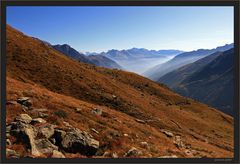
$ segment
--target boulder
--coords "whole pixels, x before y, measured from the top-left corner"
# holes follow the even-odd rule
[[[20,158],[20,154],[19,154],[14,150],[8,149],[7,147],[6,152],[6,156],[9,158]]]
[[[48,139],[45,138],[36,140],[35,139],[35,143],[37,151],[41,152],[40,153],[48,155],[48,154],[52,154],[54,150],[58,150],[58,147],[52,144]]]
[[[34,156],[41,156],[41,153],[37,150],[34,140],[35,142],[35,139],[37,132],[36,128],[35,128],[31,125],[25,123],[21,121],[17,121],[19,122],[12,122],[11,131],[10,130],[11,135],[15,136],[19,142],[20,141],[27,145],[27,147],[31,149],[31,154]]]
[[[79,129],[74,128],[68,130],[64,136],[63,133],[61,133],[61,137],[63,135],[63,138],[59,139],[61,140],[61,147],[67,152],[74,153],[78,153],[89,156],[95,155],[97,151],[99,148],[99,141],[96,140],[92,138],[93,137],[85,132],[79,130]]]
[[[54,135],[54,131],[55,125],[49,124],[45,124],[43,125],[38,127],[38,136],[42,136],[48,139],[49,138],[50,138]]]
[[[138,148],[133,147],[123,156],[128,157],[136,157],[142,154],[142,152],[137,149]]]
[[[50,157],[55,158],[65,158],[64,154],[56,150],[53,150],[52,156]]]
[[[27,114],[21,114],[15,118],[15,121],[19,121],[27,124],[31,122],[32,120],[32,118]]]

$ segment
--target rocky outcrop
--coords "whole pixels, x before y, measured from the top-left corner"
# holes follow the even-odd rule
[[[91,135],[84,131],[78,129],[71,126],[67,126],[63,129],[59,129],[54,125],[47,123],[45,119],[40,118],[36,118],[32,119],[28,114],[21,114],[15,118],[13,122],[9,125],[7,125],[7,130],[11,135],[16,137],[17,141],[23,143],[26,147],[26,148],[30,150],[32,156],[35,157],[45,156],[55,158],[65,158],[64,152],[71,153],[79,153],[83,155],[90,156],[95,155],[99,148],[99,141],[95,140]],[[9,150],[8,154],[13,156],[14,152]]]

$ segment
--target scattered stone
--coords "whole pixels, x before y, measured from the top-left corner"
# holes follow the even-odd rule
[[[65,156],[63,155],[64,154],[56,150],[53,150],[52,156],[50,157],[55,158],[65,158]]]
[[[103,152],[105,153],[101,156],[105,157],[109,157],[110,155],[110,153],[106,151],[107,152]]]
[[[174,143],[175,144],[177,148],[183,148],[184,146],[184,144],[181,138],[181,136],[175,136]]]
[[[118,97],[116,95],[112,95],[112,98],[115,99]]]
[[[47,122],[47,121],[41,118],[34,118],[36,119],[32,119],[31,123],[33,124],[38,123],[42,123],[42,124]]]
[[[91,112],[94,114],[98,115],[102,115],[102,109],[96,108],[94,108]]]
[[[113,158],[118,158],[118,154],[115,152],[113,152],[112,155]]]
[[[48,114],[40,112],[39,111],[38,115],[40,118],[44,118],[48,117]]]
[[[32,118],[27,114],[20,114],[19,116],[15,118],[15,121],[19,121],[24,123],[28,123],[27,124],[31,122],[32,120]]]
[[[11,124],[9,125],[7,125],[6,128],[6,133],[10,133],[11,128]]]
[[[6,156],[12,158],[20,158],[20,154],[19,154],[14,150],[8,149],[7,147],[6,152]]]
[[[32,106],[33,105],[32,100],[31,101],[29,97],[21,97],[17,99],[17,103],[18,103],[22,105],[27,107],[28,108]]]
[[[91,137],[88,133],[81,131],[78,129],[75,128],[70,130],[65,132],[67,133],[60,139],[61,141],[61,145],[66,152],[74,153],[78,153],[89,156],[95,155],[97,151],[99,148],[99,141],[96,140]]]
[[[134,157],[138,156],[142,154],[142,152],[137,149],[138,148],[133,147],[123,156],[128,157],[133,157],[134,155]]]
[[[139,119],[135,119],[136,122],[144,124],[147,123],[143,120]]]
[[[161,131],[168,137],[173,137],[174,135],[172,132],[164,130]]]
[[[11,143],[10,139],[6,139],[6,143],[7,145],[11,145]]]
[[[157,158],[179,158],[175,155],[172,155],[168,156],[161,156]]]
[[[98,134],[100,133],[96,130],[97,129],[92,128],[91,129],[92,131]]]
[[[17,101],[7,101],[6,105],[17,105],[18,104]]]
[[[147,142],[142,142],[140,143],[142,147],[147,148],[149,147],[147,146],[149,146]]]
[[[17,99],[17,103],[20,103],[21,104],[26,101],[30,100],[30,98],[28,97],[21,97]]]
[[[123,135],[126,137],[128,137],[128,134],[124,133]]]
[[[77,108],[74,110],[78,113],[79,113],[83,110],[81,108]]]
[[[63,120],[63,124],[67,127],[71,127],[73,126],[68,123],[69,122],[64,121]]]

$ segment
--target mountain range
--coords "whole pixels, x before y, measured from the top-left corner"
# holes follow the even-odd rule
[[[220,52],[225,51],[231,48],[233,48],[233,44],[227,44],[223,46],[222,46],[212,49],[200,49],[195,51],[185,52],[180,54],[176,56],[172,59],[162,64],[157,65],[143,73],[143,75],[155,81],[156,81],[162,77],[164,75],[187,64],[192,63],[196,61],[213,53],[220,51]]]
[[[183,52],[184,51],[176,50],[158,50],[160,51],[154,50],[149,50],[142,48],[131,48],[133,49],[123,50],[108,50],[110,51],[100,53],[100,54],[109,58],[117,62],[118,63],[124,68],[129,71],[134,72],[140,74],[144,72],[153,66],[167,61],[174,57],[174,56]]]
[[[71,58],[40,41],[26,35],[7,25],[7,90],[6,119],[7,157],[58,158],[172,158],[233,158],[233,118],[215,109],[197,101],[182,96],[172,91],[163,84],[159,84],[137,74],[125,71],[100,67],[78,61]]]
[[[113,68],[122,69],[122,68],[119,64],[112,60],[104,56],[100,55],[93,55],[87,56],[82,53],[79,52],[70,46],[66,44],[62,44],[64,45],[53,45],[52,47],[57,50],[66,55],[78,61],[80,61],[84,63],[91,64],[98,66],[109,68]]]

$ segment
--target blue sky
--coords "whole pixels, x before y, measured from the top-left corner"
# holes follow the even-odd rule
[[[223,45],[227,43],[232,43],[234,34],[233,31],[234,26],[233,21],[233,7],[159,7],[155,6],[149,7],[118,7],[114,6],[110,7],[91,7],[87,6],[77,7],[73,6],[65,7],[58,7],[54,6],[45,7],[19,6],[17,7],[11,6],[7,8],[7,23],[17,29],[27,34],[49,42],[52,44],[68,44],[82,52],[90,51],[91,52],[99,52],[114,49],[126,49],[134,47],[152,49],[158,50],[163,49],[176,49],[188,51],[203,48],[212,48]]]

